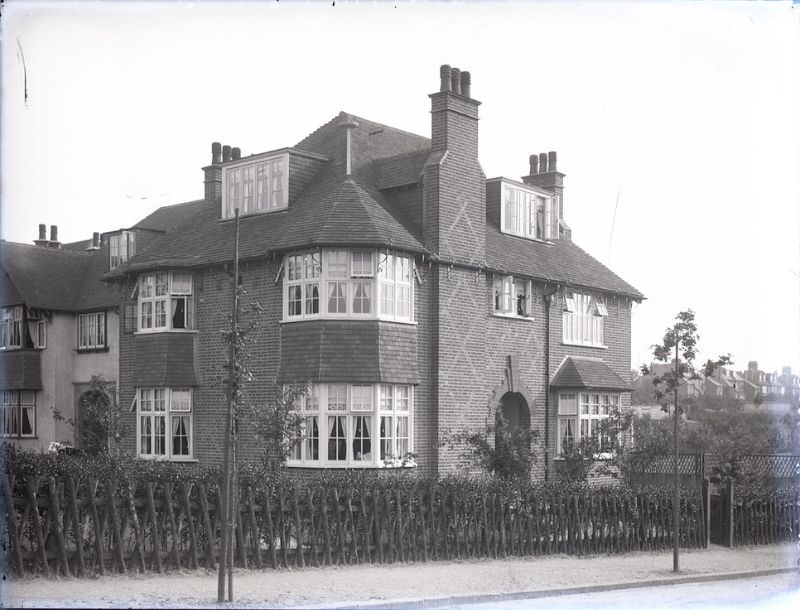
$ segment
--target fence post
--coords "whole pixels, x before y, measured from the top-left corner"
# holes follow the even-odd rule
[[[704,548],[709,548],[710,544],[711,516],[711,508],[710,504],[711,498],[710,482],[708,478],[704,476],[702,483],[702,502],[705,532],[704,541]]]
[[[729,480],[726,491],[725,514],[726,528],[725,537],[727,546],[731,548],[734,546],[734,482]]]

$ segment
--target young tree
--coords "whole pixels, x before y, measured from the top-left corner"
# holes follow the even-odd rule
[[[679,508],[680,479],[678,466],[680,445],[679,440],[679,423],[681,410],[678,400],[679,386],[693,379],[700,379],[700,374],[694,365],[697,354],[696,350],[699,339],[694,312],[691,309],[678,313],[672,327],[667,328],[661,344],[652,346],[654,358],[659,362],[672,363],[672,367],[662,374],[654,374],[646,364],[641,367],[642,375],[652,375],[657,400],[667,401],[671,395],[673,402],[674,482],[675,488],[673,500],[673,572],[679,571],[678,554],[680,517]],[[720,356],[715,362],[709,359],[701,369],[703,375],[710,377],[718,367],[732,363],[730,354]]]

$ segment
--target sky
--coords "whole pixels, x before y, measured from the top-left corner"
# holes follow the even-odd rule
[[[430,94],[439,89],[439,66],[446,63],[472,73],[472,97],[480,101],[480,160],[487,177],[527,175],[529,154],[555,150],[565,179],[564,212],[575,242],[647,296],[632,312],[632,367],[645,363],[677,313],[690,307],[697,313],[701,359],[731,352],[736,371],[757,359],[762,370],[800,369],[800,9],[790,2],[690,3],[668,2],[369,3],[341,2],[271,3],[151,2],[51,3],[8,0],[2,18],[2,169],[0,233],[5,240],[32,243],[39,223],[58,226],[59,239],[65,243],[131,225],[159,206],[203,198],[202,167],[210,162],[211,141],[240,147],[244,156],[292,145],[341,111],[430,137]]]

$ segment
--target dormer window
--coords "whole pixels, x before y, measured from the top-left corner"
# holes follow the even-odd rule
[[[109,266],[111,270],[115,269],[121,264],[125,262],[136,253],[135,233],[131,231],[122,231],[109,236]]]
[[[252,158],[223,167],[222,210],[222,218],[233,218],[237,207],[241,216],[283,209],[288,207],[288,153]]]
[[[527,188],[514,184],[503,182],[502,187],[501,223],[503,232],[530,239],[545,240],[553,240],[558,238],[559,201],[557,197],[548,196]]]

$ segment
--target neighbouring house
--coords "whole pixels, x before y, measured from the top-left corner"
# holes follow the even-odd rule
[[[769,373],[759,369],[757,361],[749,361],[747,370],[739,373],[741,377],[748,382],[744,388],[749,409],[755,411],[783,413],[797,408],[797,399],[793,400],[792,387],[796,382],[792,380],[791,369],[784,367],[784,375],[780,376],[775,372]]]
[[[119,296],[115,287],[100,280],[108,270],[107,251],[102,246],[99,232],[89,241],[63,245],[57,239],[57,226],[52,226],[48,241],[45,224],[39,226],[39,238],[31,245],[2,241],[0,245],[0,265],[2,269],[0,340],[0,385],[2,389],[2,436],[20,448],[46,450],[52,441],[75,444],[79,416],[77,408],[82,393],[88,389],[93,376],[102,376],[113,386],[117,379],[118,302]]]
[[[483,430],[501,413],[510,424],[535,431],[536,478],[552,470],[563,447],[586,435],[599,434],[599,421],[629,402],[631,308],[643,295],[576,245],[564,219],[568,211],[555,151],[529,157],[530,171],[520,179],[498,177],[486,180],[478,158],[478,101],[472,98],[470,73],[442,65],[439,90],[431,95],[431,135],[426,138],[342,112],[294,145],[243,157],[239,148],[212,144],[211,164],[204,168],[205,199],[182,205],[189,219],[145,247],[137,240],[136,253],[106,276],[119,287],[121,321],[119,394],[123,412],[123,442],[127,450],[140,457],[218,463],[223,456],[226,344],[234,281],[243,288],[242,318],[255,342],[248,348],[254,380],[242,390],[245,404],[266,406],[284,385],[303,384],[310,390],[297,407],[305,423],[287,464],[293,468],[380,468],[413,452],[420,470],[444,473],[459,468],[462,450],[441,441],[464,429]],[[239,423],[240,456],[256,458],[263,448],[246,415]],[[239,277],[232,277],[236,209],[239,214]],[[261,304],[261,314],[250,311],[252,301]]]

